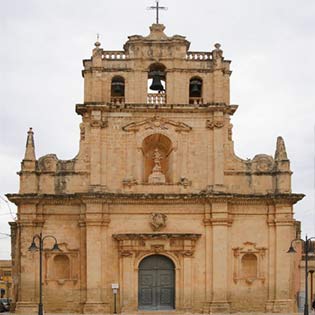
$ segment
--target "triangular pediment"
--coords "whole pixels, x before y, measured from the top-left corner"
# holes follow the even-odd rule
[[[169,128],[173,128],[178,132],[187,132],[191,130],[193,128],[188,125],[182,122],[174,121],[157,116],[154,116],[154,117],[140,121],[136,122],[132,122],[122,127],[123,131],[132,131],[136,132],[140,130],[140,129],[147,130],[168,130]]]

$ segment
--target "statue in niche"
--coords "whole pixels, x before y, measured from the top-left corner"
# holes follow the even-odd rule
[[[161,184],[165,183],[165,176],[162,172],[161,161],[163,158],[163,157],[158,148],[156,148],[153,153],[153,159],[154,165],[151,173],[148,179],[148,182],[152,184]]]

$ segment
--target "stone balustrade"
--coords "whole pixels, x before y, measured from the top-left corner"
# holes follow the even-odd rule
[[[121,96],[117,97],[118,96],[114,97],[111,97],[111,103],[116,105],[120,105],[125,103],[125,97],[119,97]]]
[[[186,56],[186,59],[191,60],[199,60],[197,61],[204,60],[212,60],[212,53],[210,52],[202,52],[194,51],[196,52],[190,51],[192,52],[188,52]]]
[[[110,60],[122,60],[127,59],[127,54],[126,56],[125,51],[103,51],[102,56],[103,59]]]
[[[147,103],[150,104],[165,104],[166,102],[166,94],[158,93],[148,93],[147,96]]]
[[[201,97],[190,97],[189,100],[189,104],[198,105],[203,104],[203,98]]]

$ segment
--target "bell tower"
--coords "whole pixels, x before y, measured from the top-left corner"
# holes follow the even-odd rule
[[[176,35],[170,37],[165,34],[163,24],[152,24],[148,36],[133,35],[128,37],[122,51],[109,51],[102,49],[99,40],[95,44],[91,58],[83,61],[84,68],[82,72],[84,79],[84,104],[77,104],[76,111],[84,117],[81,127],[85,134],[85,140],[81,139],[81,148],[89,158],[91,167],[90,188],[94,189],[139,191],[164,191],[179,192],[184,188],[192,191],[210,188],[224,190],[223,157],[224,147],[231,145],[231,125],[228,121],[238,106],[230,105],[229,95],[230,61],[224,59],[220,44],[215,44],[214,50],[207,52],[199,52],[189,51],[190,44],[184,36]],[[152,186],[153,168],[157,166],[154,162],[154,155],[161,154],[161,178],[158,182],[170,186]],[[115,138],[111,144],[105,142]],[[112,153],[117,152],[120,156]]]

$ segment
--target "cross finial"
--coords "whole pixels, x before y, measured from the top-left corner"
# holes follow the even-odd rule
[[[99,41],[100,35],[99,33],[95,34],[97,35],[97,43]]]
[[[147,8],[150,10],[156,10],[156,24],[159,24],[159,10],[167,10],[167,7],[159,6],[159,0],[154,0],[156,1],[156,5],[155,6],[151,6]]]

